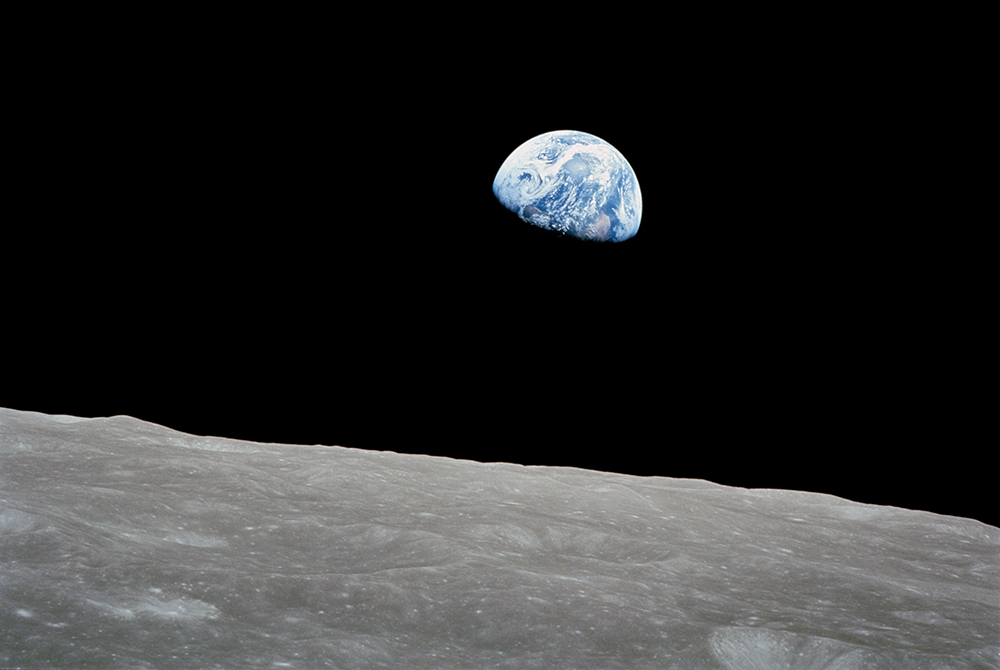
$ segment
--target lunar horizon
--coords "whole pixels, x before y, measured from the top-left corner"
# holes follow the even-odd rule
[[[0,664],[15,667],[587,668],[925,670],[1000,669],[1000,529],[969,519],[860,503],[818,493],[728,487],[701,480],[632,476],[562,467],[535,467],[329,446],[285,445],[190,435],[126,416],[90,419],[0,409],[0,594]]]

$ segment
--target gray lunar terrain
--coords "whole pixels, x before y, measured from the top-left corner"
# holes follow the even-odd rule
[[[860,503],[816,493],[727,487],[700,480],[638,477],[559,467],[532,467],[336,447],[269,444],[189,435],[125,416],[85,419],[0,409],[0,666],[34,668],[546,668],[608,668],[696,670],[925,670],[1000,669],[1000,529],[969,519]]]

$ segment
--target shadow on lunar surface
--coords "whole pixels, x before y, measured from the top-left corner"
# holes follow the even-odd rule
[[[1000,530],[972,520],[850,502],[831,496],[791,491],[738,489],[696,480],[636,477],[557,467],[528,467],[332,447],[264,444],[188,435],[127,417],[84,420],[0,409],[0,664],[17,667],[590,668],[682,668],[686,670],[999,668]]]

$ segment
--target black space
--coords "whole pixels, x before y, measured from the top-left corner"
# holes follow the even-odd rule
[[[368,31],[361,25],[297,17],[286,24],[160,20],[105,35],[45,27],[46,47],[26,52],[16,176],[5,229],[2,407],[86,416],[129,415],[187,432],[264,441],[323,444],[691,478],[735,485],[820,491],[860,500],[996,521],[977,423],[986,405],[968,393],[969,344],[978,334],[961,299],[962,261],[942,234],[934,198],[918,179],[927,145],[917,142],[904,70],[819,34],[752,39],[740,27],[681,22],[627,57],[639,65],[512,38],[508,28]],[[637,172],[645,205],[639,235],[619,245],[586,243],[536,230],[499,206],[490,190],[494,174],[509,153],[532,136],[558,128],[591,132],[617,147]]]

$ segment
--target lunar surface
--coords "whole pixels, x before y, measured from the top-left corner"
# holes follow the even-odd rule
[[[1000,529],[968,519],[859,503],[815,493],[733,488],[699,480],[638,477],[559,467],[531,467],[335,447],[268,444],[189,435],[125,416],[85,419],[0,409],[0,666],[34,668],[365,668],[447,669],[530,668],[701,670],[943,670],[1000,668]]]

